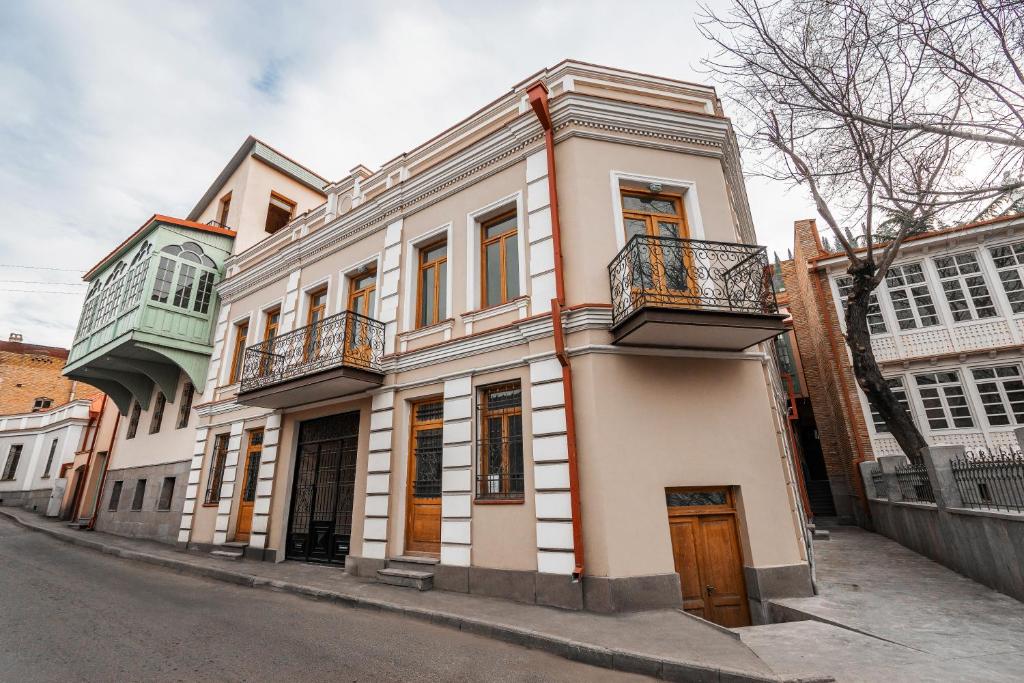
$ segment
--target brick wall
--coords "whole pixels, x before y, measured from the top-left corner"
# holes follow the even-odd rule
[[[73,398],[91,398],[100,392],[96,389],[86,384],[72,382],[61,375],[67,356],[67,350],[63,349],[13,342],[0,342],[0,415],[32,411],[35,398],[42,397],[51,398],[53,407],[66,403]]]
[[[822,254],[815,220],[797,221],[794,226],[794,258],[780,264],[787,291],[799,356],[802,363],[807,395],[809,395],[837,511],[840,517],[849,520],[862,516],[864,509],[860,491],[860,479],[855,463],[860,456],[871,458],[870,440],[857,395],[857,386],[839,322],[839,310],[835,307],[827,277],[823,272],[808,269],[812,260]],[[829,338],[830,331],[835,345],[834,351]]]

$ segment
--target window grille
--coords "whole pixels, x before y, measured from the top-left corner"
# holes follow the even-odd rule
[[[936,257],[934,260],[946,298],[955,322],[992,317],[998,315],[982,274],[980,265],[973,251],[957,255]]]
[[[146,479],[141,479],[136,482],[136,485],[131,508],[132,511],[138,511],[142,510],[145,494],[145,489],[147,481]]]
[[[959,428],[973,428],[974,422],[969,407],[968,400],[958,374],[955,370],[915,375],[915,379],[925,410],[926,417],[931,429],[946,429],[951,426]]]
[[[133,404],[132,410],[126,434],[126,439],[131,439],[135,438],[141,415],[141,406],[137,400]]]
[[[149,429],[149,433],[152,434],[159,432],[162,423],[162,419],[166,403],[166,397],[162,392],[158,392],[156,398]]]
[[[890,389],[904,409],[913,420],[914,415],[907,395],[903,379],[898,378],[887,378],[887,383]],[[888,433],[889,429],[881,415],[869,400],[870,411],[874,427],[877,433]]]
[[[990,253],[993,259],[1001,284],[1009,302],[1013,313],[1024,313],[1024,242],[1018,242],[1013,244],[990,247]]]
[[[183,387],[182,392],[176,428],[180,429],[186,427],[189,421],[195,390],[194,385],[190,382],[186,382]]]
[[[229,438],[229,434],[221,434],[216,436],[210,470],[207,482],[207,488],[205,496],[205,504],[211,504],[220,502],[220,495],[226,461]]]
[[[876,292],[872,292],[869,296],[867,312],[867,320],[870,333],[875,334],[884,334],[888,332],[886,324],[882,315]],[[839,293],[844,315],[844,318],[847,308],[847,301],[849,293],[853,286],[852,278],[843,276],[836,279],[836,282]]]
[[[518,382],[483,388],[480,393],[478,425],[477,499],[522,499],[524,495],[521,388]]]
[[[886,276],[887,287],[899,328],[905,330],[938,325],[940,321],[929,290],[921,265],[916,263],[892,266]]]

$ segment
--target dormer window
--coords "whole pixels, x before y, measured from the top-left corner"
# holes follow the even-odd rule
[[[221,227],[227,227],[228,214],[229,212],[231,201],[231,192],[229,192],[221,198],[220,203],[217,222],[219,223]]]
[[[268,233],[272,234],[276,232],[286,225],[291,219],[295,209],[296,203],[275,192],[271,192],[265,228]]]
[[[39,397],[34,400],[33,405],[32,412],[37,412],[49,409],[52,405],[53,402],[51,398],[43,397]]]

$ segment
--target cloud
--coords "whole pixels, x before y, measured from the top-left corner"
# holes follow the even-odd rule
[[[8,264],[87,270],[153,212],[184,215],[246,136],[253,133],[332,180],[359,163],[374,167],[439,133],[537,70],[570,57],[689,80],[702,80],[695,67],[708,49],[692,26],[692,5],[676,2],[648,2],[642,14],[625,20],[620,2],[402,2],[380,3],[293,2],[44,2],[0,4],[0,131],[0,280],[71,281],[76,273],[8,268]],[[35,287],[39,291],[76,290],[71,287],[0,282],[0,339],[17,330],[36,343],[70,346],[83,296],[3,291]],[[806,216],[811,205],[798,194],[787,196],[777,187],[754,181],[750,186],[761,241],[781,250],[792,240],[792,219]]]

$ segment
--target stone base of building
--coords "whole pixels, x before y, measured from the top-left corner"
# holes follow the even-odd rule
[[[0,506],[19,507],[45,515],[52,491],[50,488],[26,491],[22,490],[16,491],[4,491],[0,492]]]
[[[151,540],[171,544],[177,543],[190,466],[190,460],[177,462],[107,471],[99,504],[95,530],[118,535]],[[175,477],[175,483],[169,510],[156,510],[165,477]],[[146,480],[142,509],[132,510],[137,481]],[[112,489],[116,481],[123,481],[117,511],[109,511]]]
[[[809,597],[814,595],[809,563],[763,567],[744,567],[744,573],[752,622],[756,625],[771,623],[768,601],[776,598],[799,597]]]

